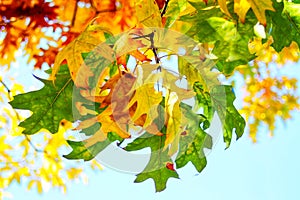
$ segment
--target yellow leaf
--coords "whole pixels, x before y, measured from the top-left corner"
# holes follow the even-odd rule
[[[227,0],[218,0],[218,3],[222,12],[226,14],[227,16],[231,17],[231,15],[229,11],[228,12],[227,3],[226,4]]]
[[[280,53],[279,54],[277,61],[278,63],[282,63],[283,64],[287,62],[288,61],[297,62],[299,59],[300,58],[299,53],[299,48],[296,42],[293,41],[289,47],[284,47]]]
[[[139,22],[148,27],[162,27],[162,21],[160,12],[157,4],[155,0],[136,0],[136,13]]]
[[[79,178],[80,174],[82,173],[83,169],[77,168],[71,168],[67,170],[67,175],[70,180],[71,180]]]
[[[99,164],[99,162],[95,159],[94,158],[91,162],[91,167],[94,171],[96,169],[103,170],[103,166]]]
[[[168,154],[171,156],[175,154],[177,152],[178,148],[180,135],[183,131],[185,127],[185,122],[182,117],[183,117],[181,111],[179,104],[180,106],[180,101],[178,101],[178,97],[175,92],[171,92],[167,101],[166,109],[167,111],[168,119],[166,127],[167,127],[166,134],[166,138],[164,146],[164,150],[171,144]]]
[[[137,107],[133,116],[132,115],[132,120],[134,121],[136,120],[144,114],[146,114],[147,115],[146,120],[144,126],[145,127],[149,126],[152,122],[158,115],[158,114],[157,110],[158,106],[162,100],[162,92],[159,92],[154,89],[154,85],[152,84],[145,84],[135,90],[135,93],[133,97],[130,101],[128,107],[128,108],[132,106],[133,104],[137,103]]]
[[[246,15],[251,6],[250,7],[250,2],[249,4],[248,0],[234,0],[234,12],[238,15],[241,22],[244,23],[245,21]]]
[[[42,185],[41,181],[36,181],[38,193],[41,194],[43,191]]]
[[[126,131],[126,127],[127,123],[120,123],[120,121],[119,120],[115,121],[113,114],[112,108],[113,107],[109,106],[101,113],[98,116],[82,121],[76,129],[82,129],[87,128],[93,125],[98,122],[100,122],[101,126],[99,130],[91,137],[86,140],[86,146],[88,147],[98,142],[104,141],[106,139],[107,135],[109,132],[113,132],[117,133],[120,137],[125,138],[129,138],[130,134]]]
[[[84,83],[87,81],[84,79],[88,78],[86,69],[80,71],[83,73],[84,81],[80,77],[79,81],[75,79],[80,68],[80,67],[84,67],[83,63],[82,52],[90,52],[92,51],[101,55],[112,62],[114,61],[113,56],[113,51],[109,46],[102,43],[105,39],[104,32],[110,32],[98,25],[93,25],[93,20],[90,25],[82,32],[82,34],[70,43],[57,54],[52,71],[50,79],[55,81],[55,76],[57,73],[61,64],[65,60],[67,61],[71,76],[74,81],[76,80],[75,85],[82,87],[86,86],[79,83]],[[100,44],[101,48],[95,48]],[[93,75],[92,73],[88,71],[88,74]]]
[[[195,97],[195,92],[194,92],[191,90],[182,88],[177,86],[176,83],[179,79],[179,77],[178,77],[173,74],[169,72],[165,69],[162,69],[163,86],[167,89],[173,92],[175,92],[178,98],[178,101],[180,101],[184,99],[188,99],[193,97],[194,95]]]
[[[36,181],[34,180],[30,180],[27,186],[27,189],[30,190]]]
[[[263,25],[266,26],[266,20],[265,11],[268,10],[275,11],[275,10],[272,5],[272,1],[270,0],[248,0],[248,3],[250,3],[250,5],[259,22]]]

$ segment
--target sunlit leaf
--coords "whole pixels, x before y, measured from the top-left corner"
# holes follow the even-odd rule
[[[42,128],[48,129],[51,133],[55,133],[58,131],[58,127],[61,120],[65,119],[69,121],[73,121],[72,106],[72,97],[73,83],[71,78],[69,72],[67,65],[63,65],[57,75],[56,85],[54,86],[52,81],[40,79],[38,79],[44,83],[44,87],[40,90],[18,95],[14,97],[14,100],[10,102],[13,108],[18,109],[23,109],[32,111],[32,115],[27,119],[22,122],[18,125],[26,129],[22,132],[25,134],[29,134],[29,135],[37,133]]]

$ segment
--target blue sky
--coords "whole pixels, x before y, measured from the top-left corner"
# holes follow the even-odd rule
[[[201,174],[197,174],[192,165],[190,165],[179,171],[181,175],[181,180],[170,179],[168,183],[167,188],[164,192],[158,193],[154,193],[154,185],[152,180],[137,184],[133,183],[135,176],[131,174],[122,173],[106,168],[101,172],[88,171],[89,181],[88,185],[74,183],[70,184],[66,195],[61,194],[61,192],[53,189],[48,192],[41,195],[37,194],[36,190],[26,191],[25,186],[14,185],[8,190],[14,195],[14,199],[41,199],[45,200],[62,199],[78,200],[85,199],[117,199],[148,200],[160,199],[165,200],[193,198],[215,200],[254,200],[275,200],[300,199],[300,194],[298,190],[300,178],[300,163],[299,159],[300,145],[297,144],[300,139],[298,131],[300,114],[294,114],[294,119],[287,122],[285,126],[279,122],[273,139],[266,135],[259,137],[259,142],[254,145],[246,135],[232,145],[228,150],[224,150],[224,144],[220,140],[208,157],[208,165]]]
[[[148,180],[142,183],[137,184],[133,182],[135,178],[134,174],[123,173],[107,168],[102,171],[96,171],[88,170],[89,184],[75,183],[69,184],[67,195],[62,194],[60,190],[52,189],[48,192],[41,195],[37,193],[35,188],[28,192],[25,185],[18,185],[14,183],[7,192],[11,192],[16,200],[33,200],[40,199],[44,200],[63,199],[73,200],[92,199],[109,199],[156,200],[160,199],[164,200],[183,199],[235,200],[275,200],[300,199],[299,187],[300,177],[300,162],[299,157],[300,147],[299,143],[300,139],[299,129],[300,113],[293,113],[294,118],[284,123],[278,121],[274,137],[268,137],[268,131],[262,126],[258,135],[258,143],[253,144],[246,133],[239,141],[234,141],[229,149],[225,150],[225,145],[220,139],[208,157],[208,165],[201,174],[198,174],[191,164],[179,171],[181,179],[169,179],[166,191],[159,193],[155,193],[154,184],[152,180]],[[300,78],[299,65],[289,65],[283,74]],[[237,101],[240,101],[239,91],[238,87],[235,91],[238,98]],[[29,81],[31,74],[23,78],[24,81]],[[17,73],[24,75],[21,70]]]

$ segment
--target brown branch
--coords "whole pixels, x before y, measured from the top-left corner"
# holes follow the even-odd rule
[[[72,28],[73,27],[75,23],[77,13],[78,7],[78,1],[80,0],[76,0],[74,9],[73,14],[72,20],[71,23]]]
[[[115,12],[118,10],[114,9],[105,9],[107,10],[103,10],[97,11],[96,9],[96,14],[99,14],[109,12]]]

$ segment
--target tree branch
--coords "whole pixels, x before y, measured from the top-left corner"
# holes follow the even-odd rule
[[[71,22],[71,26],[73,27],[75,23],[77,13],[78,7],[78,0],[76,0],[74,9],[73,14],[73,16]]]
[[[164,7],[161,13],[161,17],[163,17],[163,16],[166,12],[169,1],[170,0],[166,0]]]

